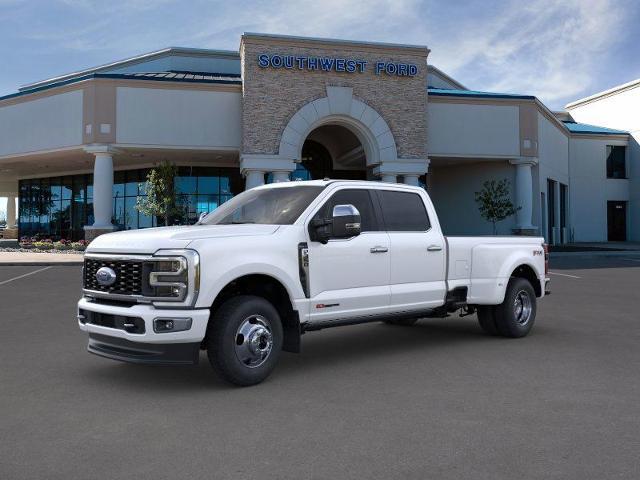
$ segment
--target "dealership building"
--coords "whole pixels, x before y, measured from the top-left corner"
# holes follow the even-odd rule
[[[108,231],[152,227],[157,221],[135,210],[148,170],[165,159],[179,166],[175,182],[183,214],[175,221],[189,224],[243,190],[269,182],[323,178],[364,179],[420,185],[430,192],[446,234],[490,234],[493,228],[479,214],[474,195],[488,179],[507,179],[517,213],[499,224],[499,234],[539,234],[556,244],[570,242],[640,241],[640,114],[640,81],[569,104],[564,112],[552,112],[534,96],[470,90],[428,62],[428,47],[246,33],[242,36],[239,51],[170,48],[24,86],[15,93],[0,98],[0,197],[8,197],[6,237],[37,235],[72,239],[91,238]]]

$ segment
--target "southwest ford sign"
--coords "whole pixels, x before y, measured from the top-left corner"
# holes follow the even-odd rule
[[[376,75],[385,74],[391,76],[404,76],[411,77],[417,74],[417,66],[413,64],[377,61],[370,67],[368,62],[363,60],[332,57],[315,57],[273,54],[260,54],[258,57],[258,64],[261,68],[265,68],[315,71],[338,72],[351,73],[349,74],[364,73],[369,67],[373,70]]]

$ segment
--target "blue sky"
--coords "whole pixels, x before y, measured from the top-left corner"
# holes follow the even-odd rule
[[[472,89],[535,94],[551,109],[559,109],[567,102],[640,77],[637,46],[640,42],[640,2],[619,0],[446,1],[388,0],[271,0],[222,2],[210,0],[0,0],[0,94],[12,93],[19,85],[169,46],[237,49],[241,32],[248,31],[420,44],[425,44],[433,50],[428,60]]]
[[[237,50],[241,33],[248,31],[428,45],[431,50],[429,61],[471,89],[534,94],[552,109],[558,109],[568,102],[640,77],[638,50],[640,43],[640,2],[629,0],[427,1],[407,0],[270,0],[221,2],[208,0],[0,0],[0,95],[14,92],[19,85],[169,46],[180,46]]]

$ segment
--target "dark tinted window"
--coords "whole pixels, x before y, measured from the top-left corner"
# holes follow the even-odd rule
[[[626,148],[625,146],[607,146],[607,178],[621,179],[626,178],[626,168],[625,164]]]
[[[356,189],[350,190],[341,190],[335,193],[324,205],[316,216],[324,219],[331,218],[334,205],[338,205],[351,204],[357,208],[361,216],[361,231],[375,231],[379,229],[378,227],[371,197],[368,190]]]
[[[381,203],[384,219],[387,231],[427,231],[430,227],[430,222],[422,199],[418,194],[405,192],[380,190],[378,192]]]

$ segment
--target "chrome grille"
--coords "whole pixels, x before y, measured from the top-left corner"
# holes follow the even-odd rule
[[[143,262],[139,261],[100,259],[86,258],[84,264],[84,288],[88,290],[121,295],[142,295],[142,282]],[[96,278],[96,272],[103,267],[108,267],[114,270],[116,274],[116,281],[113,285],[107,286],[100,285]]]

